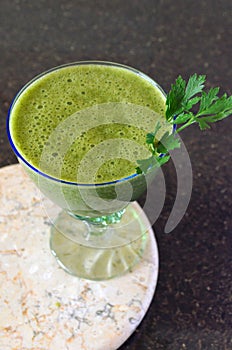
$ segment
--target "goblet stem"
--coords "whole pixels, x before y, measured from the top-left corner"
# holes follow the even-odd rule
[[[109,231],[109,225],[115,224],[120,222],[122,217],[125,212],[125,209],[123,209],[119,211],[111,214],[93,218],[80,216],[72,213],[73,212],[68,212],[71,217],[75,217],[74,218],[82,221],[85,222],[86,226],[86,230],[83,234],[84,238],[88,241],[90,240],[92,236],[101,236],[105,234]]]
[[[70,213],[68,214],[75,218],[81,220],[86,221],[91,224],[98,225],[103,227],[107,225],[114,224],[120,222],[120,221],[122,217],[125,212],[125,208],[118,211],[108,215],[105,215],[97,217],[90,217],[80,216],[75,214],[71,212],[67,212]]]
[[[76,215],[70,215],[63,211],[57,218],[51,231],[51,237],[50,244],[52,252],[55,256],[59,264],[68,272],[74,275],[94,280],[102,280],[111,278],[122,274],[131,269],[141,258],[147,242],[147,233],[150,226],[146,217],[137,203],[133,202],[127,207],[120,221],[114,224],[107,225],[102,223],[98,224],[94,223],[89,220],[86,221],[77,219]]]

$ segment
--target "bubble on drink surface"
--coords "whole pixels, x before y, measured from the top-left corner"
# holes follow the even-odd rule
[[[137,124],[137,120],[141,119],[144,131],[150,131],[154,126],[154,114],[162,114],[165,107],[165,99],[163,94],[155,87],[153,83],[126,69],[115,67],[88,64],[77,66],[71,66],[52,71],[33,82],[20,96],[14,107],[14,115],[12,119],[14,126],[14,139],[24,157],[29,160],[31,164],[54,177],[61,176],[64,180],[75,181],[77,176],[76,171],[78,164],[85,153],[89,151],[89,145],[95,146],[107,137],[126,137],[137,141],[145,138]],[[113,104],[107,107],[105,114],[114,108],[120,118],[109,118],[108,124],[116,124],[108,128],[106,115],[102,122],[103,126],[101,130],[99,113],[103,110],[101,106],[107,105]],[[91,128],[98,123],[95,134],[103,133],[104,127],[109,133],[95,141],[90,140]],[[89,136],[79,137],[76,132],[77,128],[83,131],[87,128]],[[94,111],[95,115],[88,124],[88,115]],[[148,111],[153,115],[150,120],[146,120]],[[53,134],[59,133],[59,139],[54,140]],[[59,161],[64,165],[60,174]],[[56,157],[52,156],[55,152],[59,153]],[[79,124],[75,121],[79,117]],[[49,140],[51,149],[47,145]],[[132,164],[130,171],[134,171]],[[129,132],[132,123],[133,129]],[[48,150],[48,156],[44,155]],[[69,152],[69,148],[74,150]],[[146,110],[146,119],[144,114]]]
[[[93,174],[93,169],[98,171],[93,182],[110,181],[129,176],[135,172],[136,164],[136,160],[149,157],[149,152],[145,142],[147,130],[154,124],[154,120],[159,121],[164,125],[160,132],[160,136],[168,129],[163,121],[163,117],[159,115],[147,108],[127,103],[108,103],[91,107],[75,113],[59,124],[49,137],[49,142],[44,148],[39,166],[54,176],[68,181],[92,183],[93,178],[89,179],[89,175]],[[107,156],[106,162],[110,159],[115,159],[117,166],[112,167],[111,163],[104,165],[99,161],[106,152]],[[86,163],[82,170],[80,164],[84,159]],[[58,154],[54,159],[53,155],[55,150]],[[171,132],[171,126],[169,128]]]

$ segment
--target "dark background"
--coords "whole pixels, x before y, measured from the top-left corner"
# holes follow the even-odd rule
[[[185,78],[195,72],[207,75],[207,86],[221,86],[221,91],[231,94],[232,84],[232,0],[204,1],[182,0],[130,0],[75,1],[47,0],[34,1],[18,0],[0,0],[0,166],[17,163],[8,143],[5,128],[5,120],[10,103],[17,91],[35,75],[51,67],[72,61],[92,59],[114,61],[130,65],[150,75],[167,91],[179,73]],[[164,227],[175,199],[176,187],[176,179],[175,170],[171,162],[164,166],[167,193],[164,207],[160,216],[154,226],[158,242],[160,258],[160,271],[158,284],[155,296],[147,315],[136,331],[119,350],[151,350],[156,349],[179,350],[232,349],[232,258],[231,254],[232,232],[232,146],[231,136],[232,128],[232,119],[228,118],[203,133],[194,125],[181,133],[192,162],[193,172],[193,192],[187,212],[178,227],[168,235],[164,233]]]

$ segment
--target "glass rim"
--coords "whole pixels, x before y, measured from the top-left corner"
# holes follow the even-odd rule
[[[90,187],[93,186],[99,187],[108,185],[112,185],[126,181],[137,177],[143,175],[143,174],[134,173],[131,175],[116,180],[98,183],[83,183],[68,181],[54,177],[51,175],[47,174],[30,163],[20,152],[17,148],[12,137],[10,127],[10,120],[12,111],[18,99],[25,90],[35,82],[44,76],[60,69],[65,68],[70,66],[87,65],[102,65],[116,67],[128,70],[147,80],[153,85],[166,97],[165,93],[161,86],[154,80],[144,73],[139,70],[124,64],[109,61],[95,60],[85,60],[83,61],[76,61],[56,66],[45,71],[37,75],[26,83],[18,92],[13,99],[10,105],[7,116],[7,121],[6,126],[8,139],[13,150],[16,156],[32,170],[38,174],[48,179],[64,184],[76,186]]]

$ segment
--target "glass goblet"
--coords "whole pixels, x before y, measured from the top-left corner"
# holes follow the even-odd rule
[[[40,163],[41,167],[37,168],[22,153],[15,143],[11,120],[19,98],[34,82],[50,72],[44,73],[27,84],[16,96],[9,111],[7,126],[9,140],[18,159],[29,176],[43,194],[62,209],[56,219],[52,222],[50,242],[51,250],[60,266],[69,273],[76,276],[94,280],[104,280],[120,275],[128,271],[141,259],[148,240],[148,232],[150,225],[143,211],[135,201],[145,190],[155,175],[155,171],[150,171],[146,176],[136,173],[118,180],[101,183],[93,181],[87,181],[75,182],[63,180],[61,176],[62,166],[62,159],[57,161],[58,166],[56,176],[51,176],[45,169],[50,166],[47,162],[49,153],[53,152],[57,141],[63,139],[65,151],[69,142],[66,136],[70,131],[69,127],[65,128],[62,122],[51,137],[52,148],[44,147]],[[153,113],[149,109],[139,106],[117,103],[108,103],[97,106],[97,113],[101,118],[104,113],[110,114],[112,123],[123,123],[121,111],[124,110],[124,116],[130,113],[135,113],[139,121],[144,113]],[[121,65],[105,62],[91,62],[91,64],[110,65],[133,71],[143,79],[149,79],[152,84],[163,93],[162,89],[152,80],[136,70]],[[94,126],[96,114],[95,106],[82,113],[87,113],[84,118],[89,123],[88,127]],[[118,157],[113,152],[117,148],[113,140],[107,154],[108,159]],[[141,149],[141,155],[136,153],[134,161],[149,155],[148,150]],[[82,162],[83,167],[93,167],[91,157]],[[74,65],[89,64],[89,62],[79,62]],[[74,129],[80,131],[77,125],[71,124]],[[63,65],[52,70],[62,69]],[[72,119],[77,120],[75,113]],[[95,152],[101,153],[101,148]],[[63,135],[58,135],[60,130]]]

